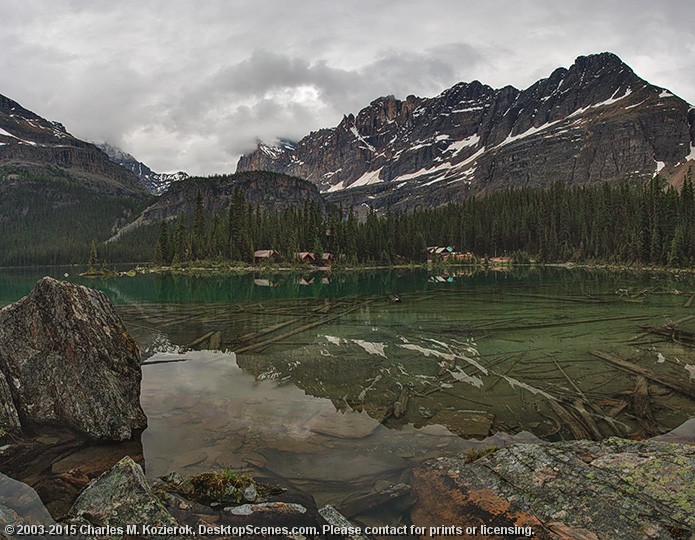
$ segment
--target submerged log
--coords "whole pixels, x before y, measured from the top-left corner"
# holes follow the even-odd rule
[[[560,302],[589,303],[592,304],[606,303],[605,300],[588,296],[558,296],[543,294],[519,293],[510,293],[508,296],[528,298],[533,298],[543,300],[550,300]]]
[[[623,320],[643,320],[650,317],[640,315],[634,316],[615,316],[594,318],[588,319],[572,320],[560,322],[550,322],[525,325],[519,325],[504,327],[496,327],[486,328],[486,330],[491,332],[506,331],[533,330],[537,329],[552,328],[567,326],[572,326],[582,324],[587,324]]]
[[[396,418],[400,418],[405,415],[410,395],[410,388],[407,386],[403,386],[398,399],[393,406],[393,416]]]
[[[210,337],[209,343],[208,344],[208,348],[211,350],[219,350],[221,346],[221,332],[219,331],[215,331]]]
[[[142,363],[141,365],[144,366],[159,364],[163,364],[183,362],[185,361],[192,360],[189,358],[173,358],[175,359],[157,360],[149,360]]]
[[[610,426],[616,434],[620,432],[611,416],[605,416],[601,409],[590,401],[584,393],[574,382],[554,358],[554,363],[574,390],[578,393],[582,400],[582,401],[575,401],[575,409],[581,414],[583,419],[587,425],[592,431],[597,438],[595,439],[600,441],[601,435],[596,424],[588,411],[584,407],[584,403],[600,418],[610,425]]]
[[[186,345],[185,346],[186,349],[195,347],[207,340],[214,334],[214,331],[210,331]]]
[[[573,400],[573,405],[575,409],[579,414],[583,422],[587,427],[591,433],[594,440],[601,440],[603,436],[598,427],[596,423],[589,412],[585,409],[584,404],[580,399]]]
[[[651,437],[660,434],[661,432],[654,418],[651,407],[648,382],[646,377],[639,375],[637,379],[636,385],[631,397],[633,411],[640,420],[646,434]]]
[[[566,426],[571,432],[575,439],[592,439],[592,435],[582,422],[573,415],[570,410],[567,409],[557,401],[550,399],[548,402],[555,413],[559,418],[562,424]]]
[[[498,376],[498,378],[493,381],[490,386],[485,389],[485,393],[491,391],[500,381],[504,379],[504,376],[508,375],[518,363],[525,355],[525,353],[521,353],[513,358],[509,366],[505,369],[504,373]]]
[[[590,354],[606,361],[625,371],[635,374],[643,376],[650,380],[680,393],[695,400],[695,385],[674,379],[666,375],[656,373],[649,369],[621,359],[613,355],[601,351],[593,350]]]
[[[350,313],[368,305],[375,300],[367,300],[356,305],[337,314],[327,317],[321,319],[312,323],[304,325],[281,335],[270,338],[260,342],[243,347],[235,351],[237,354],[249,352],[258,350],[279,341],[286,339],[295,335],[334,321]]]
[[[690,346],[695,346],[695,333],[686,331],[676,328],[673,326],[668,326],[660,327],[648,326],[641,328],[645,331],[652,334],[664,336],[669,338],[673,341],[680,344]]]

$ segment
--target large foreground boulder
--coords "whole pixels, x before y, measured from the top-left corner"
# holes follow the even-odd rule
[[[457,536],[461,538],[487,536],[492,538],[523,537],[532,530],[536,538],[558,538],[578,540],[691,539],[695,531],[695,446],[649,441],[635,441],[613,438],[601,442],[579,441],[562,443],[524,444],[507,447],[469,463],[471,457],[441,458],[430,461],[413,471],[413,488],[419,499],[411,511],[412,523],[429,528],[444,523],[461,527],[478,527],[475,534]],[[434,532],[430,537],[444,537],[443,533]]]
[[[39,281],[30,295],[0,310],[0,428],[15,432],[20,421],[23,428],[46,424],[70,428],[80,434],[96,440],[125,440],[146,427],[147,421],[139,401],[141,374],[139,349],[104,294],[95,290],[46,277]]]

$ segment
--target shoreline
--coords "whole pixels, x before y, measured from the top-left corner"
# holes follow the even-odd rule
[[[291,273],[320,272],[332,273],[391,270],[413,270],[417,269],[445,271],[460,269],[490,270],[507,271],[517,269],[553,268],[568,269],[597,270],[609,272],[652,273],[677,275],[682,274],[695,275],[695,267],[628,266],[608,263],[578,263],[567,262],[561,263],[501,264],[443,264],[419,263],[388,265],[371,264],[367,265],[312,267],[282,266],[233,266],[229,265],[215,266],[206,266],[174,267],[170,266],[144,267],[137,266],[129,271],[139,274],[237,274],[267,272]],[[117,272],[116,275],[124,275],[128,272]]]
[[[455,269],[502,270],[545,268],[596,270],[612,272],[679,274],[695,274],[695,267],[644,266],[631,264],[625,265],[613,263],[585,263],[563,262],[517,264],[512,263],[496,264],[461,264],[421,262],[388,265],[380,264],[317,266],[272,266],[236,265],[229,263],[208,264],[203,260],[200,265],[170,266],[155,266],[145,262],[120,262],[113,265],[127,268],[127,270],[118,269],[90,272],[86,271],[75,274],[84,277],[119,277],[136,274],[237,274],[267,272],[294,273],[311,272],[325,272],[329,273],[389,270],[407,270],[420,269],[445,271]],[[0,271],[13,270],[36,270],[44,268],[84,268],[85,264],[73,263],[71,264],[24,266],[0,266]]]

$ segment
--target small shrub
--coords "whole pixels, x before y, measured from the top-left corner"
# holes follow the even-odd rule
[[[491,446],[484,449],[472,449],[468,451],[464,457],[464,463],[471,463],[485,456],[490,455],[500,449],[495,446]]]

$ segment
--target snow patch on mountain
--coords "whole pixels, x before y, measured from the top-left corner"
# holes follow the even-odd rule
[[[0,129],[0,135],[6,136],[17,139],[18,138],[5,130],[1,128]]]
[[[369,171],[365,173],[351,184],[349,187],[356,187],[370,185],[382,182],[384,181],[379,177],[382,169],[381,168],[375,171]]]
[[[453,152],[454,157],[458,153],[465,148],[474,147],[480,142],[480,137],[477,133],[461,140],[452,142],[449,146],[448,150]]]
[[[355,126],[351,126],[350,130],[356,138],[356,139],[364,144],[367,148],[364,148],[373,152],[376,150],[375,149],[359,132]]]

